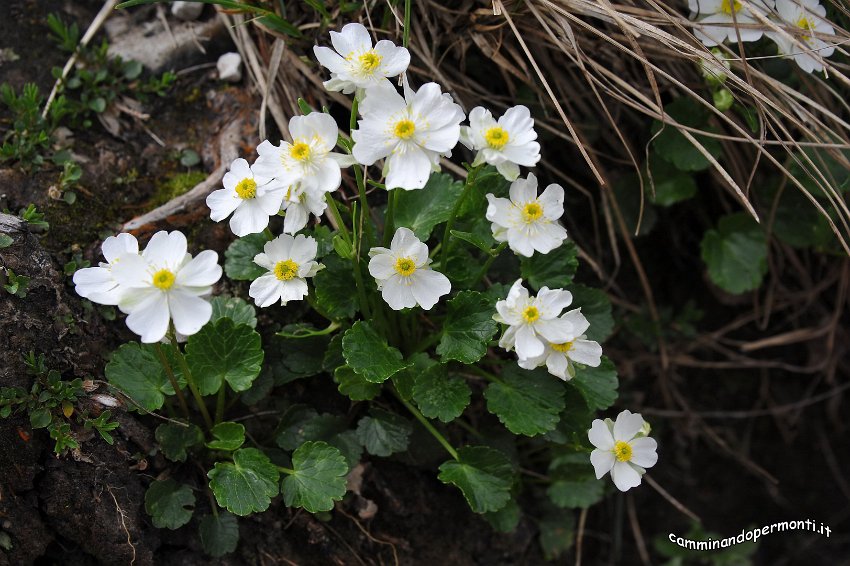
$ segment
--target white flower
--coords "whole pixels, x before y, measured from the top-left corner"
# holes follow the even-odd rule
[[[122,288],[122,292],[118,307],[128,315],[126,322],[130,330],[140,335],[142,343],[156,342],[165,337],[171,319],[177,332],[187,336],[195,334],[210,318],[212,311],[210,304],[203,298],[211,293],[212,287],[221,277],[222,269],[217,263],[218,257],[216,251],[204,250],[193,258],[187,251],[186,237],[179,231],[170,232],[160,231],[154,235],[141,255],[125,254],[112,268],[112,275]]]
[[[126,233],[122,233],[116,236],[110,236],[102,243],[102,252],[107,263],[101,262],[98,267],[83,268],[75,272],[73,278],[76,292],[81,296],[99,304],[110,305],[117,305],[121,295],[121,290],[117,281],[113,278],[112,269],[124,254],[138,255],[138,243],[135,237]]]
[[[594,420],[588,434],[589,441],[597,448],[589,455],[598,480],[610,471],[615,487],[624,492],[639,485],[646,468],[654,466],[658,459],[656,451],[657,445],[655,440],[645,436],[646,424],[640,414],[633,414],[627,410],[620,413],[614,424],[608,418],[604,421],[600,419]]]
[[[322,216],[327,206],[325,193],[305,190],[300,184],[290,186],[287,190],[282,207],[285,213],[283,232],[287,234],[294,234],[304,228],[308,224],[310,213],[318,218]]]
[[[792,30],[786,30],[788,34],[793,36],[802,46],[792,42],[790,38],[776,32],[766,34],[776,42],[780,53],[792,57],[801,69],[806,72],[820,71],[824,69],[821,59],[831,56],[835,50],[834,46],[817,37],[816,34],[834,35],[835,31],[833,27],[826,18],[826,9],[816,0],[776,0],[776,10],[782,21],[782,25]]]
[[[479,107],[474,108],[469,115],[470,126],[461,128],[460,140],[467,148],[478,151],[472,166],[476,166],[486,162],[494,167],[509,181],[515,181],[520,173],[519,166],[533,167],[540,159],[540,145],[536,142],[537,134],[534,129],[534,122],[527,107],[523,106],[510,107],[496,122],[489,110]]]
[[[350,156],[332,151],[336,145],[338,137],[338,130],[336,122],[330,115],[318,112],[303,116],[295,116],[290,120],[289,129],[293,139],[292,143],[281,140],[280,146],[274,146],[266,139],[257,148],[259,156],[252,168],[255,174],[278,180],[286,187],[300,182],[303,189],[308,191],[329,192],[336,190],[341,184],[341,167],[351,165],[354,161]]]
[[[453,102],[450,95],[441,93],[440,86],[435,83],[427,83],[414,93],[405,83],[405,97],[398,94],[391,84],[386,83],[368,90],[360,108],[363,117],[359,122],[359,128],[351,133],[355,142],[353,154],[358,163],[370,165],[385,157],[386,188],[420,189],[424,186],[432,171],[439,168],[440,155],[448,155],[458,142],[460,131],[460,122],[465,118],[462,109]]]
[[[252,282],[249,293],[259,307],[268,307],[280,299],[282,306],[293,300],[301,300],[308,294],[307,277],[313,277],[323,266],[315,261],[317,250],[317,242],[314,238],[305,236],[300,234],[294,237],[288,234],[284,234],[264,244],[264,251],[254,257],[254,262],[269,271]]]
[[[413,232],[407,228],[398,228],[394,235],[389,249],[381,247],[372,248],[369,252],[371,259],[368,266],[369,272],[375,279],[384,299],[393,310],[415,307],[418,303],[424,310],[430,310],[438,301],[440,297],[449,293],[452,288],[447,276],[433,270],[430,266],[431,261],[427,245],[417,239]]]
[[[222,182],[224,188],[214,191],[207,196],[206,203],[211,211],[211,220],[219,222],[231,214],[230,227],[234,234],[240,237],[253,233],[260,233],[269,225],[269,218],[279,212],[284,193],[282,184],[269,177],[258,175],[249,165],[245,159],[238,158],[231,164],[230,169],[224,176]]]
[[[373,48],[370,34],[364,26],[358,23],[349,23],[344,26],[341,32],[330,31],[331,41],[336,52],[328,47],[314,46],[314,53],[320,64],[331,71],[331,79],[323,84],[330,91],[341,91],[347,94],[353,92],[358,88],[365,89],[387,81],[388,77],[397,76],[406,70],[410,61],[410,54],[406,48],[397,46],[388,40],[378,41]]]
[[[756,41],[762,37],[764,30],[739,26],[744,25],[761,25],[753,14],[758,13],[766,16],[773,6],[774,0],[687,0],[693,17],[703,18],[698,20],[699,27],[694,28],[694,35],[707,46],[717,45],[728,39],[731,43],[738,43],[738,33],[742,41],[747,42]]]
[[[545,349],[544,342],[559,344],[566,342],[573,336],[573,325],[569,320],[559,317],[561,313],[572,301],[571,293],[565,290],[542,287],[536,297],[532,297],[522,284],[522,279],[518,279],[512,286],[506,299],[498,301],[496,305],[497,313],[492,317],[498,322],[509,325],[499,342],[500,346],[507,350],[515,349],[520,359],[534,358],[542,355]]]
[[[491,221],[493,237],[500,242],[507,241],[509,246],[515,253],[528,257],[537,251],[545,254],[560,246],[567,237],[567,233],[557,220],[563,215],[564,190],[560,185],[550,184],[538,198],[537,191],[537,179],[533,174],[529,174],[527,179],[517,179],[510,187],[510,199],[498,198],[491,194],[486,194],[489,204],[486,213],[486,218]]]
[[[520,367],[527,369],[533,369],[545,364],[549,373],[556,376],[565,381],[575,376],[574,362],[592,367],[598,367],[601,362],[602,348],[596,341],[586,340],[584,334],[591,325],[578,308],[566,313],[560,318],[569,321],[572,326],[571,334],[564,342],[558,343],[546,342],[543,354],[539,356],[519,360]]]

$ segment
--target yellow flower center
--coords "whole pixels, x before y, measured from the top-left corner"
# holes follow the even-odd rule
[[[613,451],[617,460],[621,462],[629,462],[632,458],[632,448],[630,444],[626,442],[622,441],[616,441]]]
[[[299,265],[290,259],[277,262],[274,268],[274,273],[277,279],[283,281],[287,281],[292,279],[297,276]]]
[[[529,306],[524,309],[522,316],[525,322],[530,324],[534,322],[540,318],[540,312],[535,306]]]
[[[169,269],[162,269],[153,274],[152,282],[154,286],[162,290],[169,290],[174,284],[175,280],[175,276]]]
[[[742,6],[741,2],[737,0],[722,0],[721,7],[721,11],[729,16],[733,13],[737,13],[741,10]]]
[[[397,273],[403,276],[409,276],[416,271],[416,267],[415,262],[410,258],[404,257],[402,258],[398,258],[394,267]]]
[[[538,202],[534,201],[526,204],[523,208],[522,212],[522,216],[524,220],[528,223],[533,222],[539,219],[543,214],[543,208]]]
[[[257,185],[253,179],[249,178],[244,178],[235,186],[235,191],[241,199],[252,199],[256,197]]]
[[[800,28],[809,32],[814,31],[815,27],[815,23],[810,19],[804,16],[799,19],[796,24]],[[812,38],[808,35],[803,35],[802,37],[804,41],[808,42]]]
[[[565,342],[567,343],[554,344],[550,344],[552,349],[556,351],[561,353],[565,353],[571,350],[574,342]]]
[[[311,150],[310,146],[306,143],[302,142],[298,142],[293,144],[290,150],[290,156],[294,159],[300,161],[305,161],[309,159],[311,155]]]
[[[509,136],[508,132],[499,126],[488,128],[484,135],[486,141],[491,148],[496,149],[501,149],[509,142]]]
[[[371,74],[378,68],[382,61],[382,57],[372,50],[360,55],[358,59],[361,69],[364,73]]]
[[[408,139],[412,137],[415,132],[415,125],[413,121],[407,119],[403,119],[396,123],[394,129],[395,136],[402,139]]]

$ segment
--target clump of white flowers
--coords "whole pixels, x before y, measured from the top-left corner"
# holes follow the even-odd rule
[[[824,70],[823,60],[834,53],[836,47],[822,38],[836,34],[833,26],[826,16],[826,8],[817,0],[688,0],[692,19],[699,25],[694,28],[694,35],[708,47],[715,46],[727,41],[735,45],[739,41],[752,42],[766,36],[775,42],[781,55],[792,58],[802,70],[809,73]],[[765,24],[769,21],[779,27],[779,32]]]
[[[610,472],[612,480],[618,489],[624,492],[640,485],[642,476],[647,469],[655,465],[658,459],[656,441],[648,437],[649,427],[640,414],[634,414],[625,409],[618,416],[616,421],[595,419],[588,433],[588,439],[595,448],[590,457],[597,479],[601,479],[606,474]]]
[[[559,317],[572,325],[570,336],[562,342],[553,343],[549,341],[545,344],[543,354],[519,360],[519,365],[525,369],[534,369],[545,364],[549,373],[558,377],[563,380],[569,380],[575,376],[575,363],[596,368],[601,364],[602,347],[595,341],[587,340],[584,334],[588,329],[590,324],[579,309],[574,309]]]
[[[258,307],[267,307],[278,301],[285,306],[288,301],[301,300],[309,293],[306,278],[313,276],[324,266],[315,261],[318,246],[315,239],[301,234],[294,237],[287,233],[265,243],[263,252],[254,257],[254,262],[269,271],[252,282],[249,291],[249,296],[254,299]]]
[[[380,159],[385,159],[386,186],[390,189],[399,188],[410,190],[423,188],[433,170],[439,170],[440,156],[449,155],[458,142],[460,135],[460,124],[465,116],[460,106],[453,102],[450,96],[442,93],[440,86],[435,83],[427,83],[415,91],[405,85],[403,98],[390,83],[383,83],[368,90],[360,107],[361,117],[358,129],[352,132],[354,142],[353,155],[360,164],[371,165]]]
[[[109,290],[92,292],[90,272],[75,278],[78,292],[96,303],[115,305],[128,316],[125,323],[145,343],[158,342],[165,337],[171,323],[178,334],[188,336],[196,333],[211,318],[212,308],[206,298],[211,294],[212,286],[221,278],[222,272],[216,251],[206,250],[193,257],[187,251],[186,237],[179,231],[170,232],[160,231],[153,235],[146,248],[139,254],[135,239],[125,233],[104,242],[103,252],[109,262],[108,267],[91,268],[103,270],[97,275],[105,282],[107,273],[115,284]]]
[[[224,176],[222,182],[224,187],[209,194],[205,202],[211,211],[211,219],[217,222],[223,220],[232,214],[229,227],[239,237],[249,234],[262,232],[268,226],[270,217],[276,215],[280,209],[283,199],[285,186],[269,177],[258,176],[245,159],[238,158],[231,164],[230,169]]]
[[[427,245],[422,242],[407,228],[399,228],[394,235],[389,249],[380,246],[369,250],[370,261],[368,267],[370,274],[375,278],[383,298],[392,309],[397,310],[419,306],[428,311],[438,302],[439,298],[451,292],[451,284],[446,276],[432,269]]]
[[[529,258],[535,251],[546,254],[560,246],[567,237],[567,233],[558,220],[563,214],[564,189],[558,184],[550,184],[538,197],[537,190],[537,178],[531,173],[526,179],[518,179],[510,186],[510,199],[498,198],[491,194],[485,195],[489,203],[485,217],[492,222],[493,238],[500,242],[507,242],[512,251]]]
[[[499,342],[500,347],[510,350],[514,349],[521,360],[540,356],[544,354],[546,342],[558,344],[566,342],[573,336],[573,324],[569,319],[559,318],[564,308],[571,304],[572,296],[569,291],[542,287],[536,297],[532,297],[519,279],[512,285],[506,299],[496,302],[495,321],[509,325]]]
[[[130,234],[123,233],[116,236],[110,236],[102,243],[102,252],[106,262],[101,262],[98,267],[90,267],[81,269],[75,272],[73,278],[76,292],[81,296],[99,304],[108,305],[117,305],[121,297],[120,288],[112,273],[112,269],[122,256],[127,254],[138,255],[138,243],[135,237]]]
[[[469,114],[470,125],[462,128],[460,141],[468,148],[477,152],[473,166],[485,163],[495,166],[498,172],[510,181],[516,180],[520,173],[519,166],[534,167],[540,159],[540,145],[536,141],[537,135],[534,129],[534,122],[527,107],[521,105],[510,108],[496,121],[490,111],[482,107],[476,107]]]

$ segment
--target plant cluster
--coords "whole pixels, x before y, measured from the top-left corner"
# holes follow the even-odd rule
[[[341,135],[334,117],[302,105],[305,115],[291,118],[289,141],[259,143],[254,165],[238,158],[207,201],[213,221],[229,220],[237,239],[226,250],[223,272],[233,281],[250,281],[248,295],[260,309],[283,305],[298,322],[279,328],[259,328],[254,308],[240,298],[209,297],[223,273],[214,250],[189,255],[187,238],[179,231],[155,233],[143,250],[130,233],[109,237],[103,244],[104,263],[74,273],[77,293],[97,303],[117,306],[141,341],[120,346],[106,367],[106,379],[143,412],[165,410],[180,415],[155,431],[162,453],[172,462],[198,461],[207,476],[158,479],[147,490],[146,507],[157,527],[179,528],[193,519],[196,489],[206,491],[216,503],[198,522],[201,541],[212,556],[232,551],[239,540],[235,517],[265,511],[279,493],[285,505],[317,513],[330,511],[346,492],[346,475],[365,452],[380,458],[418,449],[410,443],[416,422],[448,454],[436,477],[460,490],[472,510],[503,532],[515,529],[526,501],[539,510],[544,553],[554,557],[569,541],[570,509],[588,507],[603,498],[604,485],[596,481],[608,473],[621,491],[639,485],[646,468],[656,464],[656,445],[643,418],[625,411],[614,421],[593,418],[616,401],[617,371],[599,346],[612,329],[611,306],[603,292],[573,282],[578,265],[577,251],[561,222],[565,191],[555,183],[539,191],[536,175],[521,176],[521,168],[536,165],[541,152],[529,109],[516,105],[497,119],[487,109],[475,107],[466,126],[464,112],[436,82],[413,88],[404,75],[411,58],[407,49],[384,39],[374,44],[362,24],[350,24],[331,34],[332,48],[316,46],[316,58],[332,73],[325,88],[354,95],[348,133]],[[292,380],[331,375],[340,394],[355,402],[354,419],[286,402],[283,386]],[[268,398],[285,403],[272,439],[262,439],[244,425],[236,400],[251,406]],[[441,172],[441,163],[460,143],[476,154],[461,182]],[[358,196],[349,204],[338,198],[346,169],[352,168]],[[499,431],[463,416],[470,406],[485,407]],[[402,93],[388,79],[402,74]],[[310,221],[328,214],[331,227]],[[283,215],[282,235],[271,233]],[[514,362],[495,348],[516,354]]]
[[[54,443],[54,451],[57,455],[80,447],[72,424],[87,430],[94,429],[104,441],[112,445],[114,440],[110,432],[118,428],[118,423],[111,420],[112,416],[110,410],[104,410],[95,415],[79,410],[76,401],[86,393],[83,380],[79,378],[70,381],[62,380],[61,375],[57,370],[47,370],[44,355],[31,352],[24,358],[29,373],[35,378],[29,391],[20,387],[0,387],[0,418],[7,418],[14,415],[27,414],[32,429],[46,429]],[[21,431],[21,437],[28,441],[27,435]]]

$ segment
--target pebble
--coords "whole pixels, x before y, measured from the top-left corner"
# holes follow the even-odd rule
[[[242,60],[240,54],[233,52],[229,52],[220,56],[217,62],[217,68],[220,80],[235,83],[240,81],[242,77]]]
[[[171,11],[174,16],[185,21],[189,21],[197,19],[203,10],[204,5],[198,2],[184,1],[174,1],[172,5]]]

